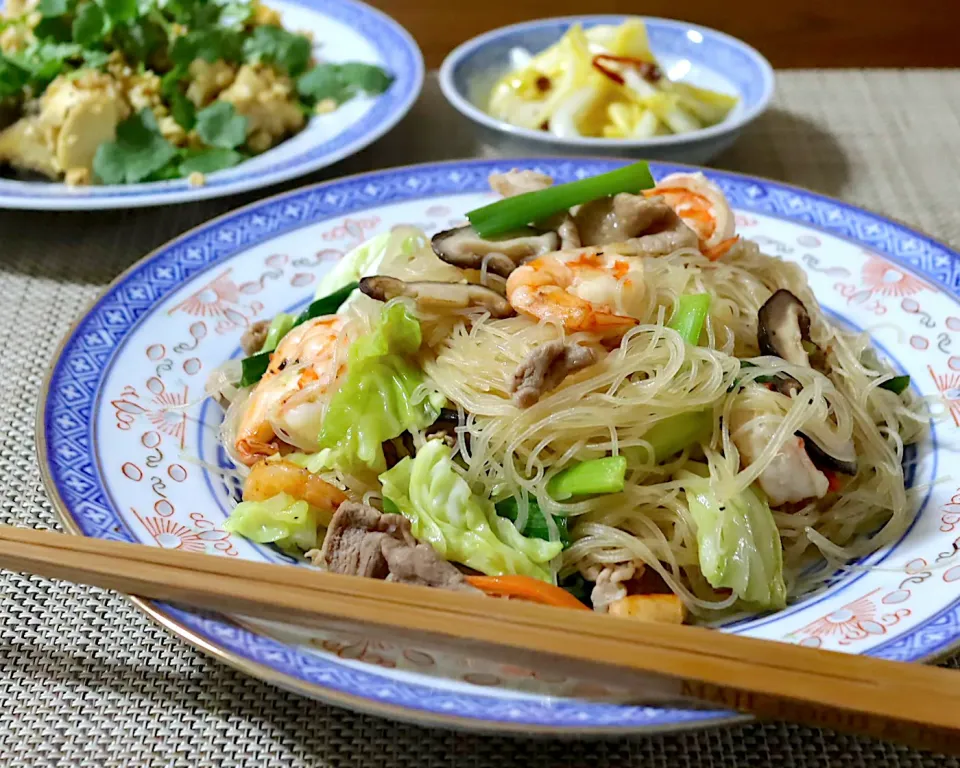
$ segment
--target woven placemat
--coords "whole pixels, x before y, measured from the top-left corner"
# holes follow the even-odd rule
[[[805,768],[833,766],[960,766],[958,760],[824,731],[777,723],[646,738],[565,742],[466,735],[397,724],[336,709],[276,689],[231,670],[165,634],[122,598],[94,589],[0,573],[0,766],[156,766],[165,768],[203,766],[370,766],[588,766],[592,768],[762,766]],[[960,240],[956,189],[960,173],[960,72],[781,72],[776,103],[716,165],[798,184],[889,214],[956,245]],[[63,334],[109,280],[151,249],[196,224],[255,198],[261,194],[172,208],[85,214],[0,212],[0,448],[0,523],[59,526],[41,484],[34,451],[34,417],[44,373]],[[467,125],[444,104],[433,79],[413,114],[378,145],[308,181],[391,165],[495,153],[472,139]]]

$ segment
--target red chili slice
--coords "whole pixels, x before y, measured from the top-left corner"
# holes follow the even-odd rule
[[[629,65],[636,68],[640,76],[645,80],[651,83],[659,81],[664,76],[656,64],[635,57],[619,56],[608,54],[596,54],[592,60],[592,65],[600,72],[619,85],[624,85],[624,78],[618,73],[606,67],[602,62],[607,61]]]

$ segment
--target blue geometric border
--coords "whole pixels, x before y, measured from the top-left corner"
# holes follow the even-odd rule
[[[154,253],[117,278],[65,340],[47,381],[47,401],[39,403],[38,436],[41,467],[48,490],[68,526],[87,536],[131,541],[135,538],[109,503],[97,472],[92,439],[95,403],[116,351],[135,326],[183,283],[240,252],[285,232],[389,203],[486,190],[488,174],[514,167],[538,169],[563,182],[611,170],[622,162],[594,159],[515,159],[440,163],[383,171],[316,185],[258,202],[197,228]],[[721,713],[678,711],[550,699],[520,699],[442,691],[425,684],[391,681],[373,671],[353,669],[291,648],[238,627],[230,621],[157,604],[152,608],[175,630],[185,631],[218,655],[267,667],[270,677],[290,687],[309,686],[314,694],[377,712],[382,706],[436,723],[451,718],[479,725],[497,723],[536,730],[671,729],[735,717]],[[960,279],[960,254],[900,224],[837,201],[774,182],[709,170],[735,207],[805,223],[879,251],[956,295]],[[960,601],[921,626],[873,651],[876,655],[903,660],[919,660],[939,652],[960,639]],[[656,177],[688,167],[651,163]]]

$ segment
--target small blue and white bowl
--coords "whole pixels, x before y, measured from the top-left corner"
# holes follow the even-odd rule
[[[521,47],[536,55],[558,41],[572,25],[579,23],[585,28],[601,25],[618,25],[630,17],[618,15],[589,15],[545,19],[499,28],[463,43],[446,57],[440,71],[440,84],[445,97],[456,109],[475,123],[482,141],[506,153],[527,153],[620,155],[697,164],[705,163],[733,144],[742,129],[767,108],[774,91],[774,74],[770,63],[751,46],[722,32],[684,22],[652,17],[640,17],[646,25],[651,47],[668,77],[737,96],[739,102],[723,122],[695,132],[642,139],[618,139],[591,137],[561,138],[550,133],[512,125],[488,114],[484,108],[493,85],[510,69],[510,51]]]

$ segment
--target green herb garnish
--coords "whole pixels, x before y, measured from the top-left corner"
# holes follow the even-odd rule
[[[196,172],[207,174],[226,169],[236,166],[246,158],[243,154],[232,149],[214,148],[201,151],[183,160],[179,166],[179,176],[187,176]]]
[[[268,369],[272,352],[262,352],[243,359],[241,362],[242,366],[242,376],[238,386],[242,387],[247,387],[253,385],[261,379]]]
[[[291,324],[283,323],[287,333],[293,328],[311,319],[336,313],[341,305],[358,286],[358,282],[351,282],[333,293],[318,299],[311,303]],[[242,376],[239,386],[244,387],[254,384],[263,376],[267,369],[272,350],[266,351],[242,359]],[[277,332],[274,346],[278,345],[283,336]]]
[[[393,81],[392,77],[378,66],[354,62],[345,64],[326,63],[318,65],[300,77],[297,83],[298,91],[303,98],[314,103],[330,99],[340,104],[360,94],[376,95],[385,92]]]
[[[308,65],[311,53],[311,43],[305,36],[292,33],[279,27],[271,26],[255,27],[252,34],[243,42],[243,52],[246,59],[255,62],[264,62],[274,64],[292,77],[296,77],[305,71]]]
[[[153,113],[147,108],[118,124],[116,140],[100,145],[95,156],[93,166],[96,175],[104,184],[138,183],[163,167],[177,155],[177,150],[161,135]]]
[[[522,535],[547,541],[551,540],[550,531],[543,512],[535,498],[529,497],[528,502],[528,511],[526,523],[520,531]],[[496,502],[495,509],[498,515],[516,523],[519,516],[519,503],[515,496]],[[572,542],[569,532],[566,518],[554,515],[553,519],[558,531],[559,538],[565,550]]]
[[[893,392],[898,395],[902,394],[911,384],[911,377],[908,375],[898,375],[880,384],[879,387],[886,390]]]
[[[680,296],[677,310],[667,326],[679,333],[686,343],[693,345],[697,345],[704,326],[711,302],[711,295],[705,294],[692,294]]]
[[[81,46],[89,46],[101,41],[108,28],[107,19],[100,7],[95,3],[88,3],[79,8],[72,24],[72,36],[74,41]]]
[[[247,118],[236,113],[234,106],[229,102],[217,101],[196,113],[196,130],[201,139],[210,146],[225,149],[233,149],[243,144],[246,139]]]

